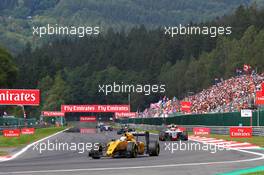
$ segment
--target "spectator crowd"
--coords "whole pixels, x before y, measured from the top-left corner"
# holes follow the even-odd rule
[[[244,108],[248,108],[253,107],[254,103],[255,96],[255,92],[260,89],[261,84],[264,80],[264,73],[260,74],[256,74],[253,70],[251,74],[237,74],[236,76],[226,80],[221,79],[217,79],[214,85],[207,89],[205,89],[198,93],[187,97],[182,100],[178,100],[175,96],[171,99],[165,96],[160,100],[156,103],[152,103],[149,108],[145,109],[143,112],[139,113],[139,117],[167,117],[172,114],[179,113],[179,114],[184,113],[181,109],[180,101],[187,101],[191,102],[191,108],[190,113],[195,114],[213,113],[222,112],[232,112],[239,111]]]

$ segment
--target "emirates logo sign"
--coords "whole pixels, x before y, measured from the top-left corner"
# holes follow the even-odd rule
[[[15,89],[0,89],[0,105],[33,105],[38,106],[40,103],[40,91],[38,90],[33,90]]]

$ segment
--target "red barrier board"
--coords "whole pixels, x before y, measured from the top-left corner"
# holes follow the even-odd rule
[[[21,134],[24,135],[30,135],[35,133],[35,128],[22,128],[21,130]]]
[[[191,104],[192,106],[191,102],[186,101],[182,101],[181,104],[181,111],[184,112],[189,112],[187,113],[191,112]]]
[[[257,91],[256,94],[256,98],[255,103],[258,105],[264,105],[264,97],[262,93],[264,92],[260,91]]]
[[[231,127],[230,130],[230,137],[233,138],[248,138],[252,137],[252,127]]]
[[[210,128],[198,127],[200,128],[197,127],[192,129],[194,130],[193,131],[194,135],[210,135]]]
[[[130,112],[130,106],[128,105],[61,105],[61,111],[64,112],[104,112]]]
[[[80,128],[80,133],[83,134],[92,134],[96,133],[96,129],[94,128]]]
[[[178,127],[179,130],[183,132],[187,130],[186,129],[185,127]]]
[[[262,96],[264,96],[264,81],[261,85],[262,91]]]
[[[0,104],[3,105],[27,105],[38,106],[40,103],[40,91],[38,90],[34,90],[16,89],[0,89]]]
[[[131,118],[135,118],[137,114],[136,112],[116,112],[115,114],[115,118],[122,118],[126,117]]]
[[[96,122],[96,117],[94,116],[81,116],[80,118],[80,122]]]
[[[6,137],[19,137],[20,135],[20,129],[11,129],[9,130],[3,130],[3,136]]]
[[[65,115],[65,113],[64,112],[56,111],[42,111],[42,115],[48,117],[53,117],[57,116],[64,117]]]

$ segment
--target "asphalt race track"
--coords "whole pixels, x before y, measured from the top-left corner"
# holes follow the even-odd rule
[[[96,161],[86,156],[89,154],[86,152],[82,154],[75,151],[45,151],[41,154],[32,147],[20,156],[12,160],[5,162],[0,162],[0,174],[26,174],[24,175],[39,174],[43,175],[48,174],[64,174],[68,175],[72,174],[91,175],[93,174],[98,175],[104,174],[113,175],[140,174],[144,175],[149,174],[154,175],[163,174],[190,174],[201,175],[222,173],[240,169],[258,166],[264,164],[264,151],[248,150],[244,152],[233,150],[229,150],[219,151],[213,154],[209,151],[198,150],[194,151],[182,151],[178,150],[173,153],[167,149],[164,142],[160,142],[161,150],[160,156],[156,157],[140,156],[137,158],[130,159],[124,158],[103,158]],[[85,134],[64,132],[49,139],[50,142],[76,143],[101,142],[106,142],[114,138],[119,138],[114,131],[110,132],[91,134]],[[157,139],[157,136],[152,135],[150,139]],[[257,152],[262,154],[256,155],[250,152]],[[188,141],[189,145],[193,141]],[[167,141],[166,144],[170,144]]]

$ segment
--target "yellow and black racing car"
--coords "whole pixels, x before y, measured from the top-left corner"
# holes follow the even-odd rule
[[[149,132],[141,133],[131,133],[127,132],[119,139],[110,141],[105,147],[101,144],[99,145],[99,149],[95,150],[91,150],[89,153],[89,157],[91,157],[94,159],[99,159],[102,157],[121,157],[134,158],[138,156],[139,155],[144,155],[146,154],[150,156],[158,156],[160,152],[160,149],[159,142],[155,140],[150,141],[150,137]],[[137,140],[142,136],[146,137],[145,138],[145,142]]]

